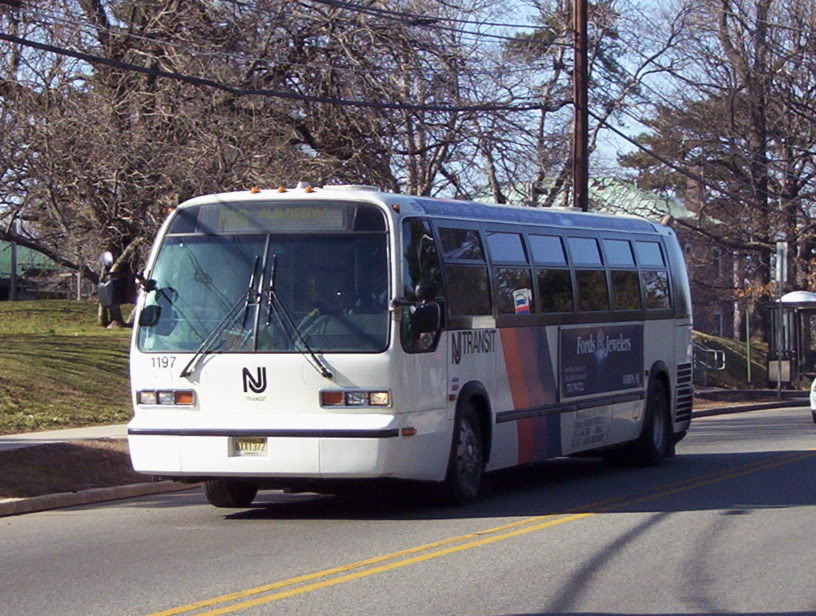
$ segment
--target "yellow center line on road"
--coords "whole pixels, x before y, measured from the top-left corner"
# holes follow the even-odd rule
[[[154,613],[149,616],[171,616],[187,613],[257,595],[263,596],[203,612],[197,616],[216,616],[235,612],[267,603],[329,587],[430,560],[611,511],[761,471],[775,468],[816,456],[816,449],[811,449],[808,453],[787,455],[773,459],[733,467],[707,475],[666,484],[638,494],[591,503],[564,512],[537,516],[455,537],[449,538],[324,570],[232,593]],[[291,586],[296,587],[271,594],[263,594]],[[337,576],[308,584],[304,583],[330,576]]]

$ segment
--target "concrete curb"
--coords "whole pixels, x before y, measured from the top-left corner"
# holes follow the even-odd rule
[[[24,514],[62,508],[130,498],[149,495],[188,490],[196,488],[201,484],[187,484],[171,481],[161,481],[157,482],[148,482],[125,485],[51,494],[27,498],[0,500],[0,517]]]
[[[692,419],[695,418],[760,410],[763,410],[796,406],[808,407],[810,403],[808,398],[801,399],[789,399],[780,401],[748,404],[706,409],[692,412]]]

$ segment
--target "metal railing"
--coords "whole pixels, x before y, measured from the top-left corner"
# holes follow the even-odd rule
[[[695,383],[706,386],[706,373],[713,370],[717,371],[724,370],[726,366],[726,359],[725,352],[721,350],[711,349],[701,344],[693,342],[693,379]]]

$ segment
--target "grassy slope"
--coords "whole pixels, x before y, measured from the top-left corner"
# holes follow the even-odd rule
[[[56,300],[0,302],[0,434],[127,421],[131,415],[128,378],[128,361],[129,329],[103,329],[96,325],[96,305],[83,302]]]
[[[123,422],[131,417],[127,364],[130,329],[103,329],[96,325],[96,305],[83,302],[55,300],[16,302],[0,302],[0,434],[65,427]],[[752,384],[746,382],[745,344],[696,332],[695,340],[710,348],[724,350],[726,354],[726,371],[709,372],[708,385],[740,389],[766,387],[765,357],[768,345],[755,342],[752,348]]]
[[[747,352],[745,343],[698,332],[694,332],[694,340],[707,348],[724,351],[726,358],[726,369],[721,371],[709,371],[707,382],[709,386],[733,389],[767,389],[767,371],[766,367],[767,343],[754,340],[751,347],[751,382],[747,382]]]

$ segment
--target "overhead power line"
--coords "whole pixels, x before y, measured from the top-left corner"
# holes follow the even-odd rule
[[[389,10],[336,0],[312,0],[314,3],[341,9],[356,13],[393,21],[411,26],[453,33],[465,37],[469,36],[475,39],[490,39],[513,42],[518,41],[515,37],[455,28],[442,25],[438,22],[469,24],[477,26],[540,29],[545,29],[541,26],[514,24],[502,24],[495,22],[483,22],[442,17],[428,16]],[[244,8],[258,8],[257,5],[245,4],[241,3],[236,0],[226,0],[232,4]]]
[[[457,34],[507,41],[517,41],[516,37],[458,29],[452,27],[439,25],[434,18],[394,12],[335,0],[311,0],[315,3],[343,9],[358,13],[399,22],[408,25],[450,32]]]
[[[227,92],[235,96],[260,96],[352,107],[414,111],[462,112],[499,111],[518,112],[542,110],[547,111],[556,111],[570,104],[571,100],[563,100],[550,105],[538,103],[519,104],[503,103],[493,103],[470,105],[392,103],[308,95],[269,89],[237,87],[213,80],[134,64],[37,42],[7,34],[0,33],[0,39],[28,47],[60,55],[72,57],[93,64],[99,64],[121,69],[216,89]]]
[[[516,29],[525,29],[542,30],[546,28],[540,26],[471,20],[439,16],[432,16],[367,6],[342,0],[310,0],[314,3],[348,10],[359,13],[399,20],[416,26],[428,26],[435,25],[441,22],[484,27],[500,27]],[[481,36],[511,40],[515,38],[486,33],[469,31],[469,33]]]
[[[101,30],[113,36],[168,46],[198,57],[225,58],[247,62],[258,61],[275,61],[271,56],[200,48],[166,38],[154,35],[150,36],[112,27],[93,26],[86,22],[77,22],[57,13],[41,10],[38,14],[48,18],[51,23],[71,26],[77,28],[81,32],[92,36]],[[420,74],[434,70],[432,67],[379,67],[379,73],[373,68],[362,68],[347,66],[337,66],[325,63],[301,63],[286,61],[286,67],[303,68],[318,71],[332,71],[374,76],[378,74],[399,74],[403,75],[407,72],[414,72]],[[506,74],[528,74],[535,68],[533,64],[515,65],[506,61],[502,66],[501,71]],[[495,75],[497,70],[463,67],[455,70],[458,75]],[[435,69],[435,75],[440,72]],[[559,42],[553,46],[560,46]]]

